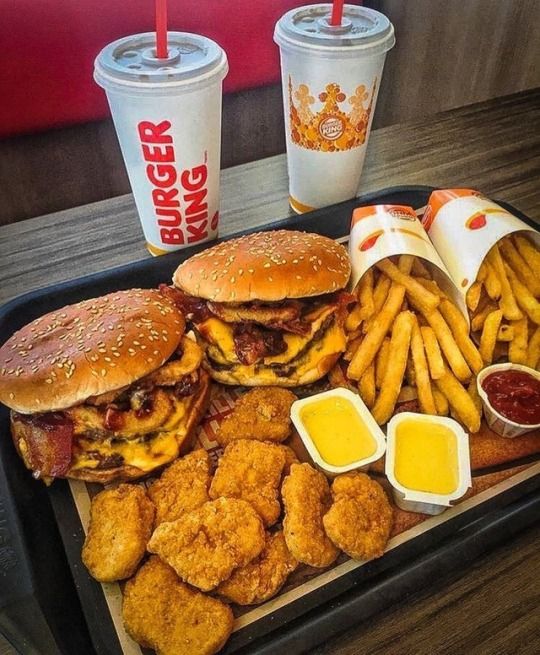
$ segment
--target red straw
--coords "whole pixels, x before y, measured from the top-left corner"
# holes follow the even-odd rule
[[[168,56],[167,33],[167,0],[156,0],[155,3],[156,13],[155,11],[156,19],[156,54],[158,59],[166,59]]]
[[[333,0],[333,5],[331,18],[330,23],[333,26],[338,26],[342,24],[342,19],[344,0]]]

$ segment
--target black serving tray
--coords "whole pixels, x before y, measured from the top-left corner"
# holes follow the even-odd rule
[[[120,655],[122,649],[100,585],[90,578],[79,560],[84,534],[67,481],[57,480],[49,489],[33,480],[15,452],[9,434],[9,413],[3,406],[0,413],[0,632],[23,654],[94,654]],[[225,649],[225,653],[305,653],[318,643],[388,605],[432,579],[434,571],[443,572],[472,559],[501,540],[538,519],[540,506],[540,474],[508,486],[427,529],[423,530],[389,550],[383,558],[354,569],[298,597],[234,633]],[[16,330],[44,313],[87,298],[130,287],[152,287],[169,280],[180,261],[209,246],[205,244],[161,257],[144,260],[25,294],[0,308],[0,344]],[[297,229],[317,232],[337,239],[348,234],[351,215],[355,207],[373,204],[401,204],[419,208],[425,206],[433,187],[409,186],[388,189],[306,214],[272,222],[266,229]],[[535,223],[514,208],[500,202],[525,222],[536,228]]]

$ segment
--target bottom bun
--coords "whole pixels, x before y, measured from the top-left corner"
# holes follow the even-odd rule
[[[100,469],[85,467],[70,468],[65,474],[60,477],[105,484],[115,481],[130,481],[146,477],[173,461],[180,455],[189,451],[193,446],[197,428],[208,407],[211,383],[209,375],[203,370],[199,368],[199,385],[196,393],[186,399],[189,403],[186,409],[186,415],[180,425],[170,432],[166,433],[159,433],[159,438],[176,442],[170,450],[170,456],[166,458],[161,457],[158,464],[154,467],[147,467],[143,469],[132,465],[126,460],[124,464],[112,468]],[[28,461],[24,454],[29,449],[25,441],[32,437],[27,434],[25,425],[12,420],[12,432],[15,446],[29,469]]]

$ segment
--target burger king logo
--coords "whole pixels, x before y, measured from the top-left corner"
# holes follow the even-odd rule
[[[375,244],[379,238],[384,232],[384,230],[378,230],[372,233],[359,244],[358,249],[361,253],[371,249]]]
[[[331,141],[337,140],[343,134],[345,127],[343,119],[338,116],[329,116],[321,121],[319,125],[319,133],[322,138]]]

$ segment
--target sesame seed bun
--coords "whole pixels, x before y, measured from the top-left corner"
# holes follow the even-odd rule
[[[174,284],[188,294],[217,302],[279,301],[285,299],[310,297],[336,291],[345,287],[350,277],[350,264],[346,248],[331,239],[317,234],[283,230],[251,234],[223,242],[192,257],[179,266],[173,277]]]
[[[114,293],[68,306],[37,319],[14,334],[0,349],[0,401],[15,411],[26,414],[61,410],[85,401],[89,397],[116,390],[130,384],[163,365],[177,348],[185,329],[184,318],[174,306],[156,290],[133,289]]]

